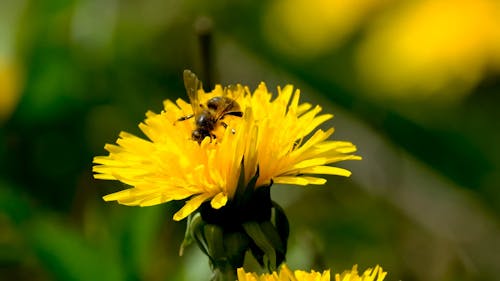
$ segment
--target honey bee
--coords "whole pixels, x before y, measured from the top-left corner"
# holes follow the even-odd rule
[[[200,143],[208,136],[211,140],[216,138],[216,136],[213,132],[220,124],[225,128],[229,127],[226,122],[222,121],[225,116],[230,115],[240,117],[244,116],[238,103],[233,99],[226,96],[216,96],[211,98],[204,104],[200,103],[197,90],[202,89],[202,83],[194,73],[189,70],[184,70],[183,76],[185,87],[193,109],[193,114],[181,117],[177,121],[183,121],[194,117],[196,127],[192,132],[192,139]],[[223,93],[227,93],[226,89]]]

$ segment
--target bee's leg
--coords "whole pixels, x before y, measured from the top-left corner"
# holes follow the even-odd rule
[[[184,121],[193,117],[194,117],[194,114],[190,114],[185,116],[179,118],[179,119],[176,120],[178,121]]]
[[[216,139],[216,135],[212,133],[210,135],[210,142],[211,142]]]
[[[220,123],[226,130],[228,127],[227,123],[223,122],[220,122]],[[231,129],[231,132],[234,134],[237,132],[233,129]]]

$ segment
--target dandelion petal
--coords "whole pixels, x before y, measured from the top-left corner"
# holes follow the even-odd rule
[[[175,221],[179,221],[185,218],[197,209],[199,208],[201,204],[212,196],[211,194],[203,194],[195,196],[194,197],[187,201],[185,205],[177,212],[175,213],[173,218]]]
[[[227,195],[221,192],[222,193],[217,194],[211,201],[211,204],[212,208],[217,209],[221,208],[221,207],[225,206],[228,200],[228,199]]]

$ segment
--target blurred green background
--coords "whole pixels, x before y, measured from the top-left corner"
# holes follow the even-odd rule
[[[137,127],[147,110],[160,111],[164,99],[186,98],[182,78],[183,69],[190,68],[209,84],[241,82],[253,89],[263,80],[271,90],[289,83],[302,90],[302,99],[320,105],[337,116],[326,125],[336,127],[335,139],[355,142],[364,160],[339,164],[354,171],[350,178],[330,177],[324,187],[274,186],[272,197],[284,207],[292,224],[288,262],[291,269],[331,269],[336,273],[358,263],[361,269],[379,264],[390,273],[385,280],[498,280],[500,275],[500,125],[500,2],[493,0],[418,0],[408,1],[374,0],[345,1],[337,0],[206,1],[50,0],[0,1],[0,280],[209,280],[208,260],[193,246],[182,258],[177,255],[186,222],[172,222],[172,215],[180,206],[177,202],[148,208],[128,207],[102,201],[101,196],[124,188],[121,183],[93,180],[91,170],[93,156],[105,155],[104,143],[113,143],[121,130],[141,135]]]

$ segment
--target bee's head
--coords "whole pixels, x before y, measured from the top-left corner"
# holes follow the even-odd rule
[[[193,130],[192,134],[192,138],[193,140],[199,142],[197,143],[201,143],[205,137],[210,136],[210,132],[209,131],[202,128],[198,128],[198,129]]]

